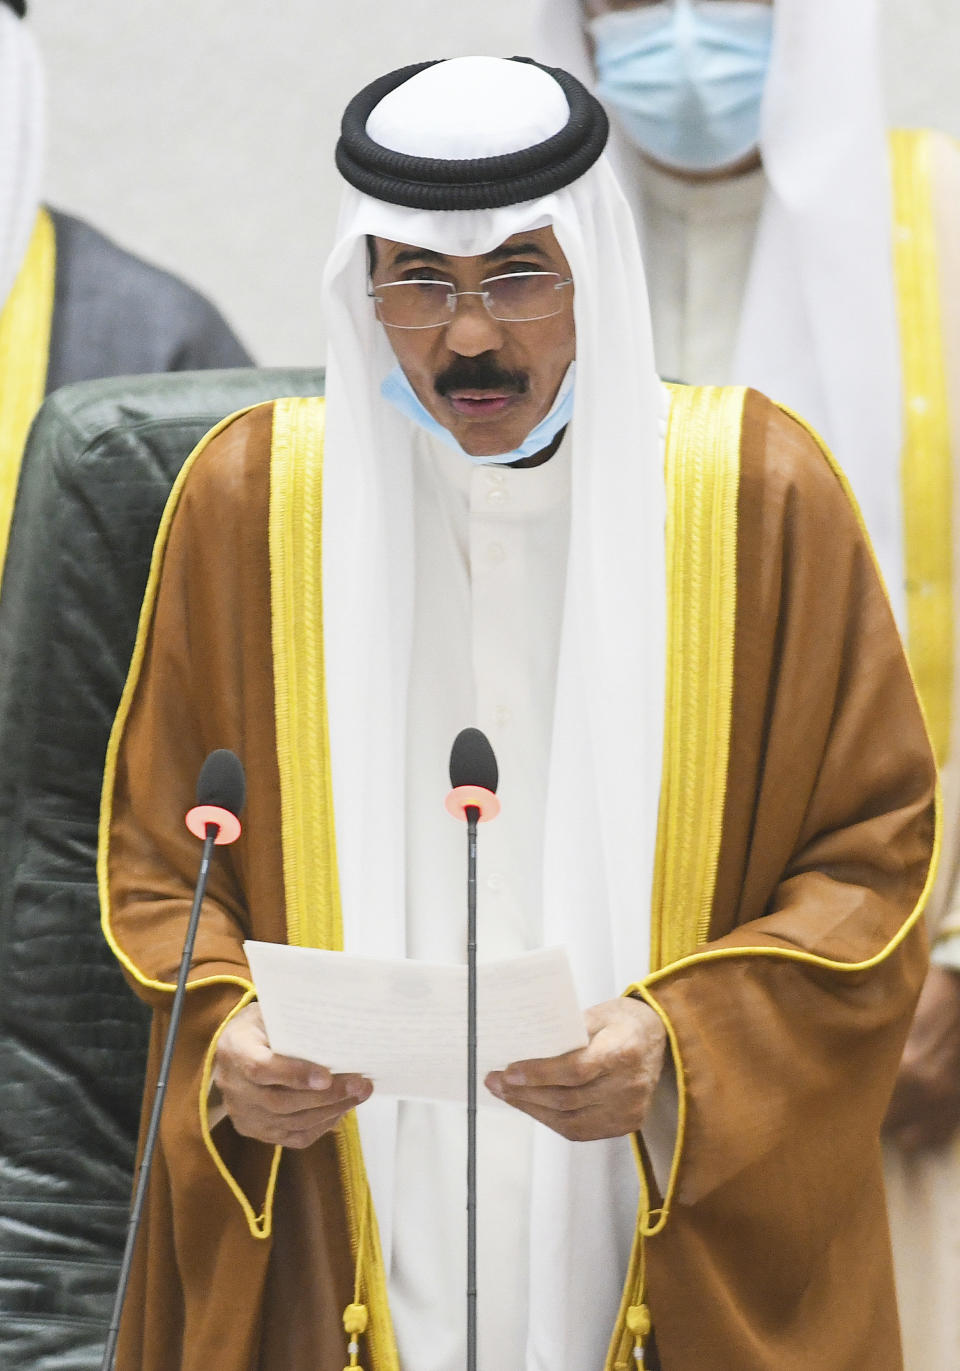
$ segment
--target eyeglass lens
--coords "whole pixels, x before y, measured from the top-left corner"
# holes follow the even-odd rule
[[[459,294],[482,294],[490,316],[502,322],[525,322],[554,315],[562,309],[561,285],[566,284],[557,273],[538,272],[509,274],[484,280],[480,292],[456,292],[450,282],[419,280],[390,283],[375,287],[379,319],[388,326],[407,328],[424,328],[450,323]]]

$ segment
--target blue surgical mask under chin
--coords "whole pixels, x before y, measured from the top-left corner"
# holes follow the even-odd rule
[[[625,133],[640,150],[662,164],[681,171],[712,171],[736,164],[758,146],[763,93],[770,60],[774,19],[772,6],[750,0],[676,0],[675,4],[663,4],[601,15],[589,24],[594,43],[598,95],[613,108]]]
[[[474,456],[465,452],[451,432],[432,416],[417,396],[401,367],[397,365],[381,383],[381,395],[401,413],[475,465],[499,464],[508,465],[543,451],[572,418],[574,398],[575,362],[571,362],[549,412],[514,451],[498,455]]]

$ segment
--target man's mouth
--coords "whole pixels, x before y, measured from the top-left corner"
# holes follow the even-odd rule
[[[465,416],[487,417],[501,413],[514,401],[519,398],[516,391],[470,390],[450,390],[445,397],[456,413]]]
[[[449,405],[454,413],[461,417],[471,417],[480,419],[498,417],[529,392],[529,379],[525,371],[505,369],[491,354],[482,354],[473,358],[457,357],[436,377],[434,385],[437,395]]]

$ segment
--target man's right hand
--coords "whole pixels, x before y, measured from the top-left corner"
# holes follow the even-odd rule
[[[271,1144],[302,1150],[336,1127],[342,1117],[372,1094],[372,1082],[356,1074],[335,1075],[322,1066],[274,1054],[269,1047],[260,1006],[255,1002],[245,1006],[225,1028],[217,1044],[212,1079],[220,1094],[224,1107],[238,1134]]]

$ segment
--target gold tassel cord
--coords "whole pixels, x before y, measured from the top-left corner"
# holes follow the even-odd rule
[[[347,1349],[350,1360],[344,1371],[363,1371],[359,1361],[360,1346],[359,1338],[366,1332],[369,1320],[368,1310],[361,1300],[363,1267],[366,1231],[369,1217],[369,1209],[370,1197],[368,1188],[364,1197],[355,1267],[354,1295],[352,1303],[346,1307],[343,1316],[344,1329],[348,1337],[348,1345]]]
[[[348,1344],[348,1353],[350,1360],[344,1371],[362,1371],[359,1361],[359,1337],[366,1332],[368,1321],[368,1312],[366,1306],[362,1304],[354,1303],[346,1307],[343,1318],[344,1327],[349,1339]]]
[[[630,1306],[627,1315],[627,1326],[634,1339],[634,1349],[633,1354],[635,1365],[642,1368],[645,1363],[645,1355],[647,1340],[651,1330],[651,1319],[649,1310],[645,1303],[637,1306]]]

